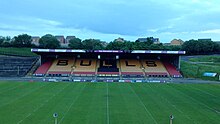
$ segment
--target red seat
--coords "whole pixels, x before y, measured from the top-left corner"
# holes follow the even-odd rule
[[[38,68],[34,74],[37,75],[45,75],[49,69],[52,64],[52,61],[49,61],[43,64]]]
[[[170,63],[166,62],[164,62],[164,65],[170,75],[170,76],[175,77],[182,77],[181,73],[180,72],[176,70],[175,66]]]

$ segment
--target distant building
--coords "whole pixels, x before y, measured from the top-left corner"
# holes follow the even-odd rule
[[[139,38],[135,41],[143,42],[147,42],[147,38]]]
[[[39,44],[40,37],[38,36],[32,36],[31,38],[32,40],[32,44],[34,44],[38,46]]]
[[[145,38],[139,38],[135,41],[143,42],[147,42],[149,40],[153,41],[154,44],[159,44],[160,42],[159,38],[149,37]]]
[[[159,44],[160,42],[159,38],[156,38],[150,37],[154,44]]]
[[[65,44],[65,40],[64,36],[55,36],[58,41],[62,44]]]
[[[173,39],[170,44],[171,45],[179,46],[183,44],[185,42],[183,40],[179,39]]]
[[[198,39],[198,41],[212,41],[211,38],[206,38],[204,39]]]
[[[114,40],[117,42],[124,42],[125,41],[124,38],[120,38],[120,37]]]
[[[106,42],[101,42],[101,44],[105,47],[107,47],[108,43]]]
[[[66,38],[66,42],[64,43],[69,44],[69,42],[71,39],[75,39],[77,37],[73,36],[67,36]]]

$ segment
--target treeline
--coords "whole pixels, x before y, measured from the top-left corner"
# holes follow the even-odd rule
[[[0,36],[0,47],[24,47],[29,48],[33,47],[46,48],[60,48],[60,42],[52,35],[48,34],[44,36],[41,37],[39,41],[39,46],[36,46],[32,41],[32,37],[30,35],[26,34],[23,34],[16,36],[12,38],[8,36],[6,37]]]
[[[133,41],[126,41],[126,40],[122,42],[115,40],[111,42],[107,43],[107,42],[99,40],[100,39],[88,39],[82,40],[79,38],[75,38],[70,40],[68,46],[62,46],[55,36],[51,35],[52,34],[47,34],[41,37],[39,41],[39,45],[37,46],[32,43],[32,39],[30,35],[24,34],[20,35],[19,35],[12,38],[8,37],[0,37],[0,46],[3,47],[26,47],[49,48],[53,48],[51,49],[58,48],[68,48],[75,49],[96,50],[173,50],[177,51],[182,50],[187,52],[187,54],[205,54],[220,53],[220,44],[217,43],[209,40],[191,40],[187,41],[181,46],[171,46],[173,45],[168,46],[161,43],[159,44],[154,44],[154,43],[151,39],[147,39],[147,41],[145,42]]]
[[[115,41],[117,40],[108,43],[93,39],[82,40],[78,38],[76,38],[71,40],[70,41],[69,47],[75,49],[79,49],[94,50],[98,49],[113,50],[168,50],[181,51],[179,50],[185,51],[189,55],[205,54],[209,54],[220,53],[220,45],[219,43],[208,40],[193,40],[185,41],[183,45],[182,46],[178,46],[170,45],[168,46],[161,43],[159,44],[154,44],[149,38],[148,41],[144,42],[134,41],[136,42],[131,41],[127,41],[121,42]]]
[[[182,46],[182,50],[187,51],[187,54],[207,54],[220,53],[220,45],[219,43],[208,40],[191,40],[184,42],[184,44]]]
[[[0,36],[0,47],[34,47],[33,43],[32,45],[32,40],[30,35],[24,34],[20,35],[19,35],[12,38],[8,36],[6,37]]]
[[[149,40],[145,42],[133,41],[126,41],[126,40],[122,42],[115,40],[111,42],[108,43],[104,41],[101,41],[97,39],[90,39],[82,40],[78,38],[74,38],[76,39],[71,39],[69,42],[69,48],[76,49],[94,50],[181,50],[181,46],[164,46],[162,43],[158,44],[154,44],[149,38]]]

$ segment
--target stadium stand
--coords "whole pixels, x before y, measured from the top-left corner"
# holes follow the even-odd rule
[[[143,77],[144,75],[142,68],[143,68],[139,61],[140,60],[130,59],[120,59],[120,63],[121,73],[122,77]]]
[[[171,63],[165,62],[163,62],[164,65],[171,77],[182,77],[182,76],[180,72],[176,70],[175,65],[174,67]]]
[[[118,66],[119,68],[119,62],[118,64],[117,60],[113,59],[106,59],[104,60],[99,60],[99,65],[97,74],[99,75],[97,76],[105,76],[109,77],[113,76],[111,77],[115,77],[119,76],[119,70]]]
[[[26,75],[33,65],[33,64],[37,59],[37,57],[25,57],[9,56],[0,56],[0,77],[21,77]]]
[[[67,58],[69,59],[55,59],[54,61],[50,61],[46,62],[40,66],[34,74],[36,76],[43,76],[46,74],[49,76],[68,76],[71,74],[74,76],[93,76],[97,75],[102,77],[104,76],[111,77],[120,76],[120,75],[124,78],[129,78],[133,77],[138,78],[142,78],[146,75],[148,77],[169,77],[167,76],[176,77],[182,77],[182,75],[176,69],[173,65],[167,62],[162,62],[158,60],[141,60],[141,61],[134,59],[128,59],[112,60],[108,60],[86,59],[74,59]]]
[[[105,81],[110,82],[114,81],[125,82],[131,82],[138,81],[136,82],[146,81],[157,78],[160,80],[167,79],[171,79],[169,77],[179,77],[183,76],[175,69],[180,66],[179,59],[181,55],[185,54],[185,51],[168,51],[146,50],[135,50],[131,51],[113,50],[83,50],[61,49],[32,49],[32,51],[42,56],[40,60],[44,63],[39,67],[35,73],[36,76],[38,74],[47,75],[43,78],[51,78],[53,77],[58,80],[63,79],[73,81],[101,81],[99,82]]]
[[[46,75],[47,72],[52,64],[52,61],[47,61],[49,62],[46,62],[39,67],[35,72],[34,75],[37,76],[42,76]]]
[[[75,76],[94,76],[96,72],[96,64],[97,60],[95,59],[77,59],[75,64],[73,68],[72,74]]]
[[[69,59],[71,58],[58,58],[60,59],[55,59],[49,69],[47,73],[49,77],[50,76],[69,76],[71,73],[74,63],[75,59],[73,58]]]
[[[161,61],[157,60],[142,60],[142,65],[143,65],[146,76],[151,77],[168,77],[169,75],[166,69]]]

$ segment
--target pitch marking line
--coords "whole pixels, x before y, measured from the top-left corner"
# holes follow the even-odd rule
[[[1,91],[0,94],[6,92],[17,88],[26,84],[24,83],[13,87],[8,88]]]
[[[110,121],[109,117],[110,119],[109,114],[109,92],[108,83],[106,83],[107,85],[106,91],[107,95],[106,102],[106,112],[107,120],[107,124],[111,123],[110,122]]]
[[[195,89],[205,94],[209,95],[213,97],[218,97],[206,91],[204,91],[198,88],[191,86],[191,88]]]
[[[21,120],[16,124],[19,124],[24,121],[22,120]],[[25,117],[29,117],[31,114],[30,113]]]
[[[67,86],[63,88],[58,92],[48,99],[42,104],[40,106],[33,110],[33,112],[28,114],[28,115],[17,123],[18,124],[19,124],[24,121],[24,120],[30,116],[42,107],[50,100],[54,97],[60,93],[66,88],[71,84],[67,85]]]
[[[59,124],[62,122],[66,115],[70,110],[75,103],[78,99],[83,90],[84,90],[86,86],[85,84],[83,88],[82,88],[77,96],[72,102],[68,109],[64,114],[64,116],[60,119]]]
[[[44,84],[46,85],[41,86],[38,88],[34,89],[27,93],[22,95],[22,96],[15,98],[14,100],[0,106],[0,107],[5,106],[14,102],[32,93],[35,91],[36,91],[42,88],[48,84]]]
[[[137,94],[131,86],[129,84],[131,91],[132,89],[132,91],[136,96],[144,108],[145,110],[150,116],[155,123],[158,124],[156,120],[154,118],[150,112],[147,108],[146,106]]]
[[[214,110],[219,114],[220,114],[220,111]]]
[[[24,119],[21,120],[16,124],[20,124],[21,123],[32,114],[30,112]]]
[[[204,106],[210,110],[211,110],[217,113],[218,114],[220,114],[220,113],[219,113],[214,109],[203,103],[190,96],[187,94],[183,93],[183,92],[172,87],[174,89],[184,95],[188,97],[192,100]]]
[[[163,99],[174,108],[178,111],[183,114],[184,112],[178,108],[173,104],[166,98],[160,95],[161,98]],[[194,122],[194,120],[189,117],[188,115],[184,115],[186,118],[192,121],[193,121],[193,123],[196,124],[198,123]],[[150,89],[156,93],[158,92],[155,92],[155,90],[153,90],[153,89],[149,84]]]

